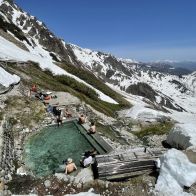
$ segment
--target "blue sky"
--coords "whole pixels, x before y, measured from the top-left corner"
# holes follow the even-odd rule
[[[66,42],[73,43],[82,47],[108,52],[120,57],[129,58],[146,61],[159,60],[196,60],[196,0],[54,0],[16,0],[17,4],[25,10],[45,23],[56,35],[64,39]]]

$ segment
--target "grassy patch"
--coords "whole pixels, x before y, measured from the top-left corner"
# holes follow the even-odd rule
[[[113,104],[103,101],[99,99],[97,93],[92,89],[72,78],[67,76],[61,75],[55,76],[48,70],[44,70],[44,71],[40,68],[38,64],[29,61],[28,65],[22,66],[18,66],[12,63],[10,64],[9,65],[8,69],[13,72],[14,70],[21,74],[21,78],[24,78],[24,74],[31,78],[31,80],[23,79],[22,80],[22,81],[25,85],[30,86],[34,83],[35,85],[36,83],[38,87],[45,89],[56,91],[60,91],[67,92],[77,97],[81,100],[90,105],[98,111],[110,116],[114,117],[116,113],[116,111],[121,109],[124,107],[129,105],[130,104],[126,104],[126,99],[124,105],[123,103],[124,99],[118,94],[118,99],[114,99],[117,101],[121,99],[121,104]],[[108,87],[104,84],[106,88]]]
[[[97,130],[100,134],[101,133],[106,137],[113,141],[114,141],[118,142],[123,145],[126,144],[127,144],[125,140],[120,136],[120,134],[112,129],[111,126],[107,125],[104,125],[97,122],[96,125]]]
[[[45,112],[45,108],[44,108],[43,104],[36,100],[31,100],[27,98],[23,97],[22,97],[12,96],[14,97],[9,97],[6,101],[6,105],[5,109],[9,115],[9,123],[14,126],[15,125],[19,122],[23,126],[31,128],[34,125],[38,123],[43,120]],[[22,111],[21,109],[22,107]]]
[[[153,135],[161,135],[166,134],[170,131],[173,126],[173,123],[169,122],[164,122],[166,123],[163,123],[152,125],[148,127],[144,128],[140,131],[139,132],[135,132],[135,135],[139,138],[141,139],[142,138],[146,136]]]
[[[18,97],[16,96],[11,96],[13,97],[8,97],[10,98],[6,99],[4,103],[6,104],[6,107],[16,107],[17,105],[17,104],[14,100]]]
[[[91,72],[87,70],[85,70],[79,67],[76,67],[70,64],[66,63],[67,64],[63,63],[65,64],[59,64],[59,66],[60,66],[68,72],[74,75],[75,75],[86,82],[102,92],[112,98],[118,102],[121,108],[124,107],[124,108],[129,107],[131,106],[129,102],[125,100],[122,96],[114,91],[109,87],[99,78],[98,78]]]
[[[13,126],[17,124],[17,119],[13,117],[10,117],[8,120],[9,124],[13,125]]]
[[[78,82],[74,79],[70,77],[62,75],[58,76],[54,76],[58,82],[60,82],[62,84],[70,87],[78,92],[83,94],[92,99],[97,101],[98,99],[98,95],[95,90],[92,89],[88,87],[82,83]]]

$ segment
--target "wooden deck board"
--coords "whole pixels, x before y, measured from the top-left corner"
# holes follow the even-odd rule
[[[106,172],[108,171],[101,173],[99,173],[99,177],[110,176],[120,174],[129,173],[138,171],[151,170],[153,169],[153,166],[150,166],[146,165],[148,166],[138,167],[133,167],[125,170],[125,169],[118,170],[111,172]]]
[[[119,156],[117,155],[113,157],[107,156],[109,157],[101,157],[97,159],[97,161],[99,164],[104,163],[105,165],[106,161],[108,163],[118,162],[119,160]]]
[[[144,170],[140,171],[134,171],[126,173],[121,174],[111,175],[99,177],[100,179],[109,181],[114,180],[118,180],[122,179],[129,178],[136,176],[141,175],[145,173],[149,173],[152,171],[150,170]]]
[[[107,170],[107,172],[111,172],[115,170],[121,170],[137,167],[150,166],[154,166],[154,161],[150,160],[151,161],[134,162],[130,162],[124,163],[123,162],[118,164],[114,164],[106,165],[103,167],[98,167],[98,171],[101,173],[103,170]]]
[[[140,149],[142,150],[137,150],[122,154],[108,155],[102,155],[96,156],[97,169],[98,177],[101,179],[108,179],[106,180],[113,179],[111,180],[129,177],[134,175],[141,174],[147,171],[152,171],[155,166],[155,160],[163,153],[162,151],[152,150],[151,151]]]

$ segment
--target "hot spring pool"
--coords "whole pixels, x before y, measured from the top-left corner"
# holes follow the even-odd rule
[[[25,163],[32,172],[37,176],[43,176],[51,174],[57,167],[58,169],[59,164],[62,164],[62,161],[68,158],[72,158],[75,163],[79,166],[79,160],[81,159],[81,155],[87,150],[92,149],[92,147],[86,139],[80,132],[75,124],[77,122],[73,121],[72,122],[68,122],[59,127],[56,125],[47,127],[42,130],[37,134],[33,136],[29,139],[25,145],[24,157]]]

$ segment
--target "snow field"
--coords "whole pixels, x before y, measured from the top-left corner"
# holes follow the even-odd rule
[[[176,124],[175,126],[170,132],[167,138],[167,142],[172,146],[179,147],[183,149],[192,148],[192,147],[196,147],[196,128],[195,124],[185,123],[187,124]]]
[[[13,74],[13,75],[4,70],[1,66],[0,68],[0,85],[1,83],[4,87],[8,87],[12,84],[15,84],[19,82],[20,81],[20,77],[16,76],[18,75]]]
[[[185,186],[189,187],[196,182],[196,164],[191,163],[188,159],[186,155],[182,152],[175,149],[172,149],[168,151],[160,158],[160,172],[155,189],[157,195],[166,196],[172,195],[173,196],[184,196],[193,195],[183,191],[183,187]]]
[[[66,75],[73,78],[91,88],[97,92],[101,100],[111,103],[115,104],[119,104],[116,101],[111,98],[100,91],[96,89],[84,81],[75,76],[71,74],[70,74],[61,68],[54,64],[52,58],[47,51],[44,50],[39,44],[40,43],[35,43],[38,45],[34,48],[31,48],[28,44],[24,43],[26,45],[30,52],[22,50],[22,49],[18,47],[14,44],[8,41],[2,37],[0,37],[0,58],[3,59],[7,60],[8,59],[22,61],[26,61],[30,60],[36,62],[38,62],[41,68],[44,69],[50,69],[54,74],[61,75]]]

